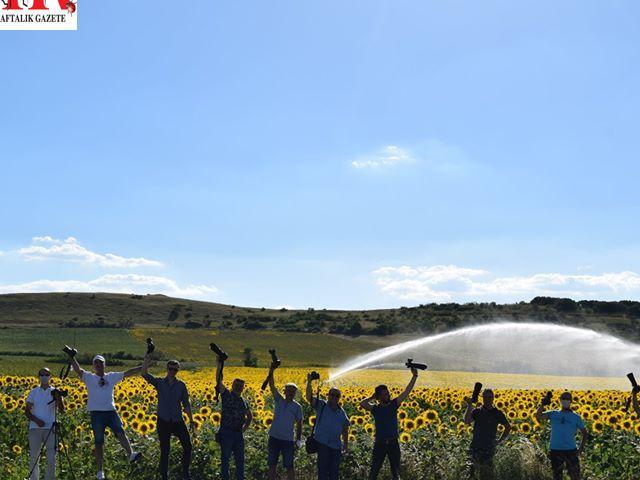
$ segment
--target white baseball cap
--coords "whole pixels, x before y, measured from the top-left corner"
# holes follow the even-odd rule
[[[105,358],[101,355],[96,355],[93,359],[93,363],[97,362],[95,361],[100,361],[104,364],[106,364],[106,362]]]

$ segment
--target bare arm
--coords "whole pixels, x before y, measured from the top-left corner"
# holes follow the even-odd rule
[[[33,405],[32,403],[28,402],[25,407],[25,414],[27,418],[37,424],[40,428],[44,427],[45,423],[45,422],[40,419],[34,415],[33,415],[32,411]]]
[[[348,450],[348,444],[349,440],[348,436],[349,432],[349,426],[345,426],[343,429],[342,434],[343,452],[347,452]]]
[[[56,406],[58,413],[64,413],[65,409],[64,398],[61,396],[60,396],[56,398]]]
[[[632,393],[632,403],[633,409],[638,416],[640,416],[640,407],[638,403],[638,399],[637,396],[638,392],[634,390]]]
[[[505,427],[505,428],[502,434],[498,440],[497,439],[497,444],[499,444],[503,443],[509,434],[511,430],[511,426],[510,423],[507,422],[507,424],[503,426]]]
[[[312,381],[310,378],[311,373],[307,375],[306,393],[305,397],[309,404],[314,408],[316,408],[316,401],[313,395],[312,385]]]
[[[70,356],[69,359],[71,365],[73,369],[80,379],[82,379],[84,371],[80,366],[75,356]]]
[[[274,399],[277,398],[281,400],[283,399],[283,398],[282,394],[278,391],[275,384],[274,373],[275,368],[270,368],[268,378],[268,383]]]
[[[541,404],[538,408],[535,415],[536,420],[541,424],[543,420],[547,420],[548,416],[544,411],[545,406]]]
[[[413,389],[417,380],[418,376],[417,369],[413,368],[411,370],[412,374],[412,378],[404,391],[397,397],[397,401],[398,407],[403,403]]]
[[[301,440],[302,432],[302,420],[296,420],[296,441],[300,441]]]
[[[470,398],[469,397],[465,397],[464,401],[466,402],[467,406],[465,413],[464,419],[464,423],[468,425],[472,424],[473,422],[473,405]]]
[[[374,405],[375,394],[370,397],[366,398],[360,402],[359,406],[363,409],[367,411],[371,411],[373,409]]]
[[[216,388],[219,394],[227,390],[223,382],[223,370],[224,362],[221,361],[219,357],[217,358],[216,375]]]
[[[582,427],[584,428],[579,429],[582,436],[578,452],[581,453],[583,452],[589,437],[589,434],[586,428]]]
[[[189,419],[190,423],[190,425],[194,425],[194,421],[193,419],[191,406],[187,387],[185,386],[183,392],[181,401],[183,406],[183,408]]]
[[[243,426],[243,431],[246,431],[249,427],[251,424],[253,420],[253,416],[252,412],[250,408],[249,407],[246,411],[245,418],[245,422]]]
[[[127,378],[133,376],[138,375],[142,372],[143,366],[141,365],[130,369],[123,372],[123,378]]]

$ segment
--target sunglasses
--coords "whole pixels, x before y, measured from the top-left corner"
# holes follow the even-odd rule
[[[38,374],[40,375],[38,376],[51,376],[51,373],[47,372],[42,372]]]
[[[341,398],[341,395],[339,394],[329,394],[329,397]]]
[[[167,367],[168,371],[172,371],[176,372],[180,370],[179,369],[178,367],[168,367],[168,369]]]
[[[99,382],[99,386],[102,387],[104,387],[107,383],[105,379],[103,378],[101,378]]]

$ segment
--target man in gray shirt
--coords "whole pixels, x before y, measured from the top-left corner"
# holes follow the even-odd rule
[[[180,365],[177,360],[171,360],[167,362],[167,374],[165,378],[157,378],[148,373],[148,369],[152,362],[150,358],[146,355],[142,369],[142,377],[157,390],[158,399],[157,416],[157,429],[160,445],[160,472],[162,480],[168,480],[168,471],[171,435],[175,435],[180,441],[183,450],[182,463],[184,480],[190,480],[189,466],[191,461],[192,445],[189,434],[182,415],[182,409],[188,415],[191,428],[194,424],[187,387],[184,383],[176,378]]]

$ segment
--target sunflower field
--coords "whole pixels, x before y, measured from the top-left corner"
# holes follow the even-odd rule
[[[458,480],[468,478],[467,451],[471,436],[471,428],[463,423],[464,397],[470,394],[469,390],[450,387],[417,387],[399,410],[403,458],[401,476],[402,480]],[[582,458],[584,478],[599,479],[634,480],[640,478],[640,420],[631,412],[623,411],[628,392],[609,390],[574,391],[574,409],[586,422],[592,436]],[[495,403],[509,418],[513,427],[509,440],[497,449],[496,462],[496,479],[511,480],[525,479],[536,480],[552,479],[547,458],[549,430],[547,425],[539,425],[534,418],[536,408],[544,394],[542,390],[497,389]],[[155,429],[156,393],[141,377],[125,380],[116,387],[116,403],[127,432],[136,450],[143,452],[143,460],[132,466],[127,463],[125,455],[114,437],[108,434],[105,452],[105,469],[110,480],[149,480],[157,478],[159,450]],[[24,480],[28,473],[27,421],[24,415],[26,395],[38,383],[34,377],[0,376],[0,480]],[[219,478],[219,448],[213,437],[220,421],[220,406],[214,402],[213,370],[181,372],[180,377],[189,388],[196,427],[193,437],[194,449],[191,475],[195,480]],[[59,458],[58,479],[72,479],[69,464],[78,480],[96,478],[92,454],[93,442],[86,405],[86,390],[78,379],[54,382],[54,386],[67,390],[66,411],[61,418],[66,441]],[[266,455],[267,430],[272,420],[272,400],[270,392],[259,390],[266,372],[262,369],[232,367],[224,371],[226,379],[241,377],[247,382],[245,393],[254,414],[254,422],[246,434],[246,478],[259,480],[267,479]],[[341,467],[341,478],[347,480],[366,479],[374,430],[372,417],[358,407],[359,402],[373,393],[371,386],[341,385],[343,406],[351,420],[350,447]],[[299,480],[315,479],[315,458],[300,450],[295,454]],[[303,393],[308,369],[278,369],[276,379],[279,384],[295,380]],[[180,446],[176,443],[172,445],[171,464],[172,478],[180,479]],[[303,398],[299,398],[305,413],[305,436],[309,434],[314,420],[313,411]],[[402,391],[403,387],[392,387],[394,396]],[[391,478],[384,468],[380,479]],[[321,391],[325,394],[330,385],[325,382]]]

